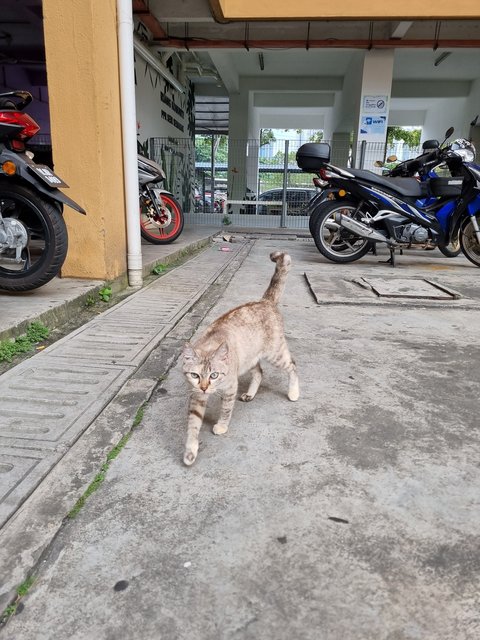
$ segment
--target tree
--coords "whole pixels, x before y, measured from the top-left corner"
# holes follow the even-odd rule
[[[417,147],[420,145],[421,129],[419,128],[404,128],[395,126],[387,127],[387,144],[392,144],[394,141],[403,140],[407,146],[412,147]]]
[[[212,150],[212,135],[195,135],[195,156],[197,162],[211,162]],[[224,135],[214,135],[213,139],[214,151],[214,157],[216,162],[222,164],[226,163],[228,158],[228,138]]]
[[[261,129],[260,134],[260,146],[263,146],[276,141],[276,139],[273,133],[272,129]]]
[[[317,143],[322,141],[323,139],[323,131],[316,131],[316,132],[312,134],[309,138],[309,142],[312,142]]]

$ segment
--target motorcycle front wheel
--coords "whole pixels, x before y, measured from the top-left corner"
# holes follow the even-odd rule
[[[367,239],[357,236],[348,230],[338,225],[335,221],[335,214],[340,213],[352,217],[356,216],[357,205],[351,201],[328,201],[319,206],[315,213],[315,220],[312,226],[312,236],[320,253],[329,260],[339,263],[346,263],[358,260],[370,251],[372,244]]]
[[[472,219],[470,217],[463,223],[460,234],[460,241],[461,249],[466,258],[475,265],[480,267],[480,245],[476,236],[474,227],[472,223]],[[480,215],[476,216],[477,221],[480,225]]]
[[[172,194],[166,193],[161,193],[162,207],[157,200],[157,205],[161,212],[159,215],[152,204],[142,196],[140,198],[140,216],[141,234],[144,239],[153,244],[167,244],[172,242],[178,238],[182,231],[184,226],[184,219],[181,207]]]
[[[0,241],[0,290],[16,292],[24,292],[41,287],[57,275],[62,267],[67,253],[68,241],[66,226],[62,216],[58,209],[28,188],[15,184],[9,184],[0,181],[0,209],[2,220],[0,220],[0,230],[7,231],[7,236],[13,232],[19,240],[22,247],[19,257],[13,242]]]
[[[462,252],[459,239],[457,235],[457,239],[452,239],[451,243],[447,245],[438,244],[438,248],[445,257],[452,258],[456,257]]]

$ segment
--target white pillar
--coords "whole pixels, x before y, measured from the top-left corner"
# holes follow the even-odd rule
[[[247,169],[247,159],[249,124],[250,98],[248,89],[240,87],[240,93],[230,95],[229,118],[229,141],[228,164],[228,200],[244,200],[247,183],[246,177]],[[239,212],[241,205],[232,205],[228,210],[234,214]]]
[[[357,147],[357,152],[362,141],[369,143],[385,143],[386,139],[392,80],[393,73],[394,49],[374,50],[366,52],[364,60],[362,76],[361,96],[358,115],[356,135],[354,135],[354,148]],[[372,168],[374,161],[379,158],[372,157],[367,158],[363,168]]]

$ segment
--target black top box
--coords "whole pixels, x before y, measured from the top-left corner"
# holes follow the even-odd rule
[[[317,171],[330,160],[330,145],[327,143],[305,143],[297,150],[296,157],[297,164],[303,171]]]

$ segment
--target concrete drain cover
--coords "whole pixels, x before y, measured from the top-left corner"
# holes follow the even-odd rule
[[[341,277],[327,277],[323,274],[305,272],[305,277],[317,304],[397,304],[423,305],[429,301],[433,304],[462,299],[464,303],[471,306],[476,304],[472,301],[445,285],[428,279],[418,277],[406,278],[391,276],[370,276],[354,278]]]
[[[416,278],[395,278],[369,277],[356,280],[354,282],[365,288],[370,288],[378,297],[395,298],[423,299],[444,300],[451,300],[461,298],[460,294],[444,286],[426,279]]]

